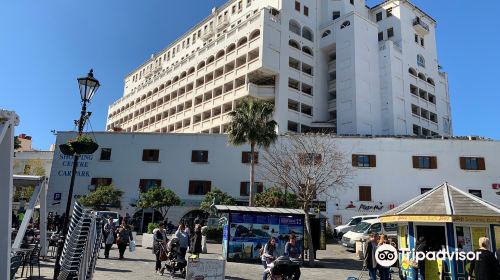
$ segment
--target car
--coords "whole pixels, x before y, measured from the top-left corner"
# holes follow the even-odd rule
[[[363,241],[367,240],[370,233],[374,233],[383,234],[387,235],[391,240],[396,240],[397,232],[397,224],[393,223],[382,223],[378,218],[361,221],[354,229],[344,234],[340,242],[342,246],[343,246],[349,249],[355,249],[357,241]]]
[[[110,211],[97,211],[97,215],[99,215],[101,216],[107,221],[108,218],[111,217],[113,218],[114,225],[117,227],[119,226],[120,216],[118,212]]]
[[[363,216],[353,216],[345,225],[341,225],[334,228],[334,236],[338,238],[340,240],[345,233],[351,230],[362,221],[370,219],[378,218],[378,215],[367,215]]]

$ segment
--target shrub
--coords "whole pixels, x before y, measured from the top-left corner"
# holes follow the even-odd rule
[[[152,234],[154,229],[158,227],[158,223],[149,223],[148,225],[147,232],[148,234]]]
[[[220,227],[208,227],[206,230],[206,235],[208,240],[219,241],[221,241],[223,236],[223,228],[219,226]]]

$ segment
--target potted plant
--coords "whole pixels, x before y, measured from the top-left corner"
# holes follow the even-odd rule
[[[147,233],[143,233],[142,238],[142,244],[141,244],[143,248],[153,248],[153,247],[154,234],[153,233],[154,229],[158,227],[158,224],[156,223],[150,223],[148,224]]]
[[[65,155],[73,155],[74,153],[73,149],[72,149],[71,145],[67,144],[61,144],[60,146],[59,144],[60,151]]]
[[[90,136],[86,135],[80,135],[75,138],[70,140],[69,140],[67,144],[63,144],[59,146],[61,150],[62,153],[66,155],[79,154],[91,154],[95,152],[98,148],[100,146],[95,142],[93,140]]]

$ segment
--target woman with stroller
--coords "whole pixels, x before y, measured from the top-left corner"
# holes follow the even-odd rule
[[[294,234],[290,234],[289,239],[285,246],[285,250],[284,255],[288,257],[292,260],[293,259],[299,259],[301,258],[301,254],[300,250],[296,244],[296,237]],[[297,280],[299,279],[301,274],[300,267],[299,265],[295,266],[294,267],[293,276],[292,280]]]
[[[164,226],[163,222],[160,222],[155,230],[153,230],[153,253],[155,254],[156,258],[156,262],[155,269],[156,273],[160,273],[161,267],[161,254],[166,254],[165,250],[166,246],[167,239],[165,229],[164,231]]]
[[[271,237],[265,245],[263,249],[262,248],[261,260],[264,267],[263,278],[263,280],[267,279],[268,272],[266,271],[267,269],[268,264],[278,257],[278,253],[276,249],[276,239],[275,237]]]
[[[185,230],[186,228],[184,224],[180,224],[178,229],[175,234],[175,238],[176,236],[179,240],[180,250],[181,256],[184,260],[186,255],[187,249],[189,246],[189,235]]]

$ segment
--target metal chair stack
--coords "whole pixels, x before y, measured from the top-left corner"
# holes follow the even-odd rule
[[[91,279],[95,266],[101,240],[101,221],[92,210],[83,208],[77,201],[74,206],[73,213],[71,218],[69,227],[61,258],[61,271],[58,278],[60,280],[76,279],[81,280]]]

